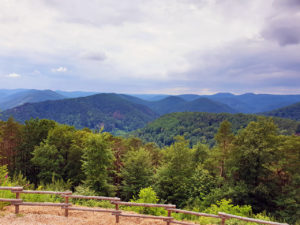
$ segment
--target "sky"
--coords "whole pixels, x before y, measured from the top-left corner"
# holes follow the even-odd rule
[[[75,91],[75,90],[88,91],[126,93],[171,94],[213,94],[218,92],[245,93],[300,94],[300,0],[129,0],[0,0],[0,89],[30,88]]]

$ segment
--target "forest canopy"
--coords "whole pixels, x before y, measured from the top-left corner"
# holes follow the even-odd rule
[[[199,141],[193,145],[182,135],[172,137],[175,141],[169,145],[160,147],[152,142],[145,143],[141,139],[134,137],[117,137],[107,132],[84,129],[78,130],[71,126],[59,124],[51,120],[43,119],[32,119],[27,121],[22,125],[10,118],[5,122],[0,120],[0,155],[1,171],[7,171],[10,177],[21,177],[36,187],[59,181],[63,184],[68,184],[72,190],[101,195],[120,197],[124,200],[137,199],[141,191],[153,193],[154,199],[160,199],[160,202],[176,204],[179,208],[207,212],[222,204],[231,204],[241,207],[249,207],[254,214],[266,215],[279,221],[291,223],[299,223],[299,195],[300,173],[299,169],[300,155],[300,136],[288,135],[280,130],[271,118],[260,117],[255,121],[250,122],[244,128],[236,129],[235,121],[224,120],[220,122],[216,133],[212,134],[214,141],[212,145]],[[173,119],[176,123],[176,113]]]

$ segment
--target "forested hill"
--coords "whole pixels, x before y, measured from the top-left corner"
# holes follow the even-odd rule
[[[215,144],[213,139],[222,121],[227,120],[232,123],[232,128],[234,132],[247,126],[250,121],[257,121],[260,116],[244,114],[212,113],[190,112],[179,112],[165,115],[148,124],[147,126],[139,130],[133,132],[132,134],[148,142],[154,142],[161,146],[173,144],[174,140],[173,137],[177,135],[184,135],[190,142],[193,145],[200,141],[206,141],[211,145]],[[280,133],[285,134],[294,134],[300,125],[300,124],[292,120],[277,118],[273,118],[276,125],[279,127]]]
[[[298,102],[298,103],[287,106],[279,109],[264,113],[262,114],[269,116],[273,116],[278,117],[287,118],[300,121],[300,102]]]
[[[1,119],[6,120],[11,116],[16,120],[23,123],[27,119],[39,117],[37,118],[51,119],[61,123],[75,126],[77,128],[81,128],[86,127],[94,129],[104,126],[104,130],[114,133],[120,131],[131,131],[145,126],[147,122],[152,121],[159,116],[146,106],[133,103],[128,101],[116,94],[99,94],[91,96],[71,99],[66,99],[54,101],[48,101],[36,103],[28,103],[18,107],[4,111],[2,114]]]
[[[35,89],[29,90],[24,90],[20,89],[22,90],[9,91],[5,92],[4,91],[3,89],[0,98],[0,110],[3,110],[19,106],[25,103],[32,103],[44,101],[49,100],[57,100],[66,98],[66,97],[53,91],[49,90],[33,90]]]
[[[217,93],[219,94],[205,96],[215,101],[221,102],[228,105],[233,108],[239,112],[244,113],[256,113],[269,111],[273,110],[293,104],[300,101],[300,95],[280,95],[264,94],[260,94],[248,93],[240,95],[234,95],[230,93]]]
[[[290,105],[296,103],[300,101],[300,95],[281,95],[263,94],[245,93],[247,94],[236,95],[229,93],[219,93],[212,95],[206,95],[186,94],[174,96],[171,96],[174,97],[180,98],[188,102],[191,102],[198,99],[203,98],[209,99],[215,103],[220,103],[232,109],[236,112],[245,113],[257,113],[269,111],[273,110]],[[159,99],[155,101],[157,102],[164,101],[164,97],[165,98],[172,97],[170,96],[158,95]],[[149,98],[144,98],[141,94],[140,98],[142,98],[149,101]],[[211,110],[204,110],[207,112],[214,112]],[[223,109],[222,112],[230,112]],[[157,103],[153,102],[154,106]],[[196,110],[199,111],[205,111],[203,110]],[[184,111],[189,111],[187,110],[181,110]],[[216,112],[221,112],[219,111],[213,111]]]
[[[131,96],[126,95],[122,95],[122,97],[132,102],[145,105],[152,109],[155,112],[161,115],[174,112],[210,112],[219,113],[221,112],[234,113],[238,112],[225,104],[211,100],[207,98],[197,98],[191,101],[189,101],[177,96],[169,96],[160,100],[156,101],[148,101],[138,98]]]

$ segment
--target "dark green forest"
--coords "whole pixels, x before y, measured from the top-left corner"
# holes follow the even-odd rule
[[[52,101],[47,101],[35,103],[28,103],[2,112],[0,119],[5,120],[12,116],[18,122],[23,123],[31,118],[51,119],[63,124],[67,124],[75,127],[79,129],[86,127],[93,129],[98,129],[104,126],[104,130],[109,132],[116,133],[132,131],[145,126],[148,122],[153,120],[159,116],[146,106],[138,104],[128,101],[116,94],[98,94],[92,96]]]
[[[300,102],[298,103],[297,103],[284,107],[268,112],[264,113],[264,115],[269,116],[274,116],[278,117],[287,118],[294,120],[300,121]]]
[[[217,132],[222,121],[227,120],[232,124],[232,130],[235,135],[239,129],[244,128],[252,121],[257,121],[261,116],[246,114],[213,113],[195,112],[179,112],[165,115],[150,123],[145,127],[136,131],[132,132],[133,135],[138,137],[147,142],[154,142],[160,146],[170,145],[175,142],[174,137],[178,135],[183,136],[189,141],[191,146],[192,146],[200,142],[208,144],[209,146],[213,146],[217,141],[213,138]],[[296,133],[300,133],[300,123],[292,120],[277,118],[273,118],[274,122],[278,127],[279,134],[291,135]]]
[[[51,120],[43,119],[35,119],[27,120],[23,125],[10,118],[6,121],[0,121],[0,153],[1,173],[8,171],[8,176],[19,178],[24,184],[33,185],[37,188],[58,181],[62,184],[67,184],[73,191],[93,195],[118,196],[125,200],[136,199],[148,190],[153,191],[161,203],[171,203],[176,204],[178,208],[204,212],[209,212],[216,207],[220,207],[230,203],[239,215],[252,216],[296,224],[300,219],[300,195],[299,191],[300,179],[299,163],[300,159],[300,137],[292,134],[294,129],[292,125],[290,131],[283,125],[270,118],[260,117],[252,121],[240,115],[242,122],[237,122],[237,116],[230,120],[227,114],[211,115],[212,120],[203,119],[195,122],[194,126],[200,123],[215,123],[216,130],[211,131],[213,142],[198,141],[191,145],[189,140],[184,137],[185,133],[165,133],[171,136],[173,140],[170,145],[160,146],[152,142],[145,142],[136,137],[118,137],[101,130],[95,131],[85,128],[79,130],[71,126],[60,124]],[[180,112],[167,117],[169,126],[176,126]],[[5,182],[5,175],[1,174],[1,185]],[[185,119],[191,118],[193,114],[186,114]],[[167,131],[161,130],[162,134]]]

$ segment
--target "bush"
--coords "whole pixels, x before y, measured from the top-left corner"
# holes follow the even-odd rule
[[[108,201],[103,201],[88,199],[78,199],[72,198],[71,201],[71,203],[84,206],[93,207],[112,208],[115,206]],[[97,196],[95,192],[88,187],[84,185],[80,185],[76,187],[74,194],[75,195],[93,196]]]
[[[129,201],[131,202],[140,203],[151,203],[155,204],[159,202],[159,200],[154,190],[150,187],[146,188],[141,189],[138,195],[139,198],[137,200],[134,196],[133,199]],[[165,209],[158,207],[138,207],[135,206],[131,207],[122,207],[122,209],[133,211],[134,211],[141,214],[149,214],[159,216],[165,216],[167,215],[167,211]]]

